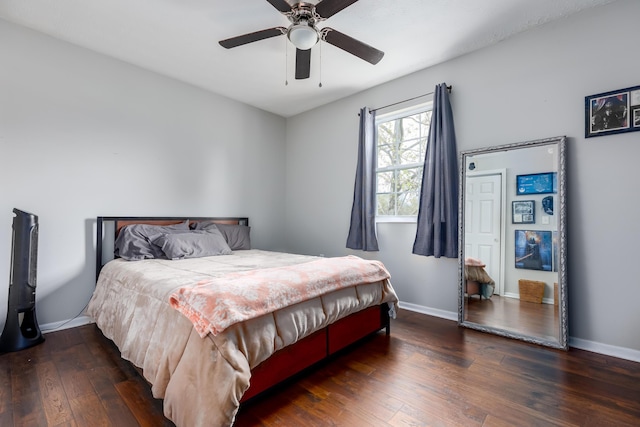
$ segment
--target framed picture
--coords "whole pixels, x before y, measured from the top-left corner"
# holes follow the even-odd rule
[[[617,90],[585,97],[585,137],[592,137],[618,133],[636,131],[640,130],[640,86]]]
[[[535,200],[527,200],[525,201],[512,201],[512,224],[531,224],[535,223]]]
[[[552,271],[553,267],[553,252],[552,231],[515,230],[515,268],[548,271]]]
[[[542,173],[522,175],[516,175],[516,195],[522,195],[555,193],[557,193],[557,172],[548,172],[546,173]]]

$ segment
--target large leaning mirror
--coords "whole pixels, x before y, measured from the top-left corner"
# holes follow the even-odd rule
[[[461,152],[460,197],[459,213],[460,223],[459,237],[460,241],[459,324],[466,327],[557,348],[567,348],[566,200],[566,137],[557,137],[466,151]]]

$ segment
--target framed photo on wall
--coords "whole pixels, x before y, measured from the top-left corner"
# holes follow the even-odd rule
[[[537,270],[548,271],[552,271],[553,265],[553,254],[552,231],[524,230],[515,230],[515,268]]]
[[[635,86],[630,88],[622,89],[589,96],[585,97],[585,138],[640,130],[640,86]]]
[[[541,173],[522,175],[516,175],[516,194],[519,195],[544,194],[557,192],[557,173],[553,172],[549,172],[545,173]]]
[[[525,201],[512,201],[512,224],[531,224],[535,223],[535,200],[527,200]]]

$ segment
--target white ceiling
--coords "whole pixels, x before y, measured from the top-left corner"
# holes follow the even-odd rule
[[[295,49],[281,36],[226,50],[218,44],[219,40],[272,27],[289,25],[289,21],[265,0],[0,0],[0,18],[16,23],[66,41],[286,117],[311,109],[382,83],[493,44],[531,28],[613,0],[360,0],[320,24],[320,28],[329,26],[385,52],[383,60],[374,66],[325,42],[312,50],[311,77],[305,80],[294,80]],[[319,0],[306,0],[315,4]]]

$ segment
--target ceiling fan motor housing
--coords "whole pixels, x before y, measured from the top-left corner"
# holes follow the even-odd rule
[[[320,39],[320,35],[318,31],[315,27],[316,22],[321,19],[315,12],[315,5],[307,3],[298,3],[292,7],[291,11],[286,15],[292,24],[287,30],[287,38],[295,45],[297,49],[304,50],[310,49],[317,44]]]
[[[316,13],[314,4],[304,2],[300,2],[292,6],[291,11],[286,14],[290,21],[294,24],[298,23],[300,20],[304,20],[308,22],[312,26],[321,21],[324,20],[321,16]]]

